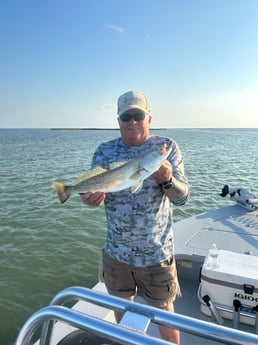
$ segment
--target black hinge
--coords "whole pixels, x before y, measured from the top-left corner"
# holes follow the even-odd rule
[[[254,293],[254,289],[255,287],[253,285],[245,284],[244,283],[243,288],[244,292],[247,294],[252,295]]]

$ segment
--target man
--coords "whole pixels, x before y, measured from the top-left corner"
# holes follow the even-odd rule
[[[147,100],[143,93],[136,91],[130,91],[121,95],[118,100],[118,121],[120,129],[121,137],[102,144],[98,147],[93,156],[92,167],[100,166],[104,168],[110,168],[111,163],[116,162],[128,161],[137,157],[164,143],[172,147],[172,151],[159,169],[143,182],[142,190],[135,195],[128,189],[118,192],[105,194],[101,192],[92,193],[88,192],[82,196],[83,203],[92,206],[99,206],[105,204],[107,223],[107,237],[103,252],[103,276],[108,292],[113,295],[133,300],[136,293],[145,299],[149,305],[173,312],[174,310],[173,302],[180,293],[174,257],[173,240],[173,220],[172,216],[173,204],[182,205],[187,201],[189,194],[189,187],[184,172],[184,167],[181,152],[176,142],[169,138],[150,135],[150,126],[152,118]],[[160,332],[163,339],[179,344],[180,340],[180,335],[178,330],[160,326]],[[121,315],[117,315],[117,319],[121,319]]]

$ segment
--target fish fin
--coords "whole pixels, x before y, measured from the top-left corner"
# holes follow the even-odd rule
[[[108,170],[101,167],[100,168],[99,166],[89,171],[85,174],[81,176],[76,180],[76,184],[80,183],[90,178],[101,174],[107,171]]]
[[[134,194],[136,194],[140,192],[142,188],[143,182],[144,181],[139,181],[139,182],[132,186],[131,188],[131,192]]]
[[[66,188],[65,184],[64,184],[60,182],[57,181],[53,182],[53,183],[57,191],[58,196],[61,203],[63,203],[68,200],[68,199],[70,196],[71,195],[65,192],[65,186]]]

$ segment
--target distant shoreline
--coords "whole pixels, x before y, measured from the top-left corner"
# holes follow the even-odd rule
[[[70,131],[75,130],[118,130],[119,132],[119,128],[50,128],[50,130],[72,130]],[[152,130],[165,130],[168,128],[152,128]]]
[[[50,128],[50,130],[115,130],[118,128]]]

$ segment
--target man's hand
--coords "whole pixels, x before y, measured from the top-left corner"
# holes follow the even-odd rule
[[[171,163],[167,160],[165,160],[160,167],[159,170],[158,170],[151,175],[154,180],[159,184],[161,184],[167,181],[169,181],[172,176],[172,168]]]
[[[86,194],[81,194],[81,198],[84,204],[94,207],[97,207],[103,205],[106,195],[105,193],[101,192],[97,192],[93,193],[89,192],[84,193]]]

